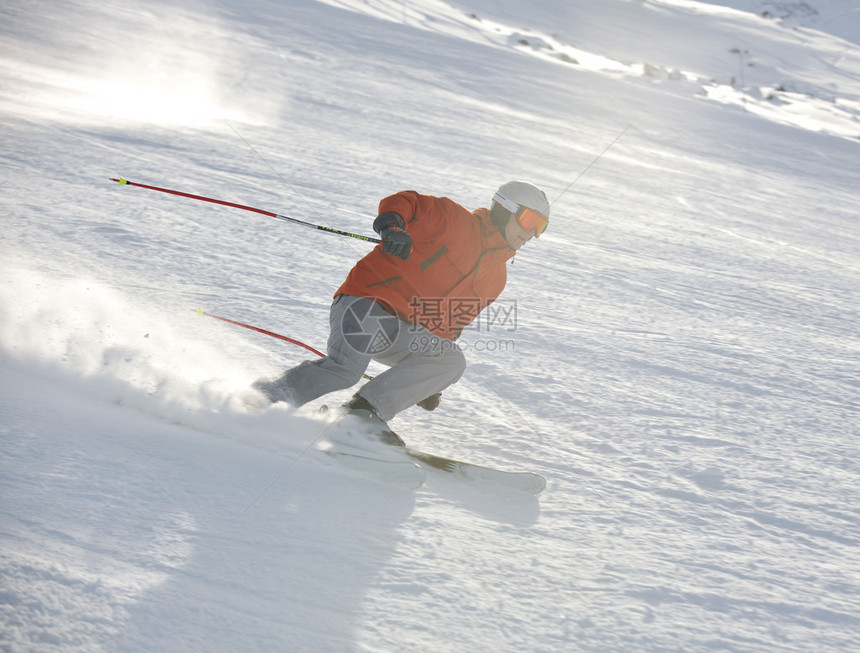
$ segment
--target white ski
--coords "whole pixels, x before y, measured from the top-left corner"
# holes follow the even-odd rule
[[[416,489],[424,483],[426,476],[425,471],[417,464],[413,462],[396,460],[389,460],[335,450],[325,452],[340,464],[364,476],[368,476],[380,481],[409,489]]]
[[[532,494],[538,494],[545,488],[546,482],[543,476],[532,472],[515,472],[496,469],[424,452],[407,447],[404,451],[410,457],[430,467],[470,480],[491,483]]]

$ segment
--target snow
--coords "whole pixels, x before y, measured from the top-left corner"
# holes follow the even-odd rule
[[[860,483],[858,465],[860,71],[860,27],[854,2],[623,0],[281,0],[65,3],[12,0],[0,6],[0,196],[3,205],[0,291],[0,649],[14,651],[847,651],[860,649]],[[250,381],[304,360],[306,350],[196,314],[197,307],[323,347],[329,299],[366,244],[236,210],[108,182],[116,176],[236,202],[367,235],[380,198],[403,187],[451,197],[469,207],[485,206],[498,184],[520,177],[540,184],[554,201],[551,228],[517,255],[495,320],[485,318],[463,336],[469,369],[434,414],[412,408],[391,423],[413,447],[483,464],[544,474],[548,488],[536,498],[429,473],[425,487],[410,492],[342,468],[321,451],[329,423],[317,407],[249,412],[241,398]]]

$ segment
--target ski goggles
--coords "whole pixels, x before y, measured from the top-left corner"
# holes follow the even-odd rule
[[[518,204],[497,193],[493,196],[493,200],[515,215],[520,226],[527,231],[534,231],[535,238],[539,238],[542,233],[546,230],[549,220],[545,215],[538,211]]]
[[[548,218],[536,210],[525,207],[521,207],[516,214],[518,222],[523,229],[527,231],[535,230],[535,238],[539,238],[541,234],[545,231],[548,225]]]

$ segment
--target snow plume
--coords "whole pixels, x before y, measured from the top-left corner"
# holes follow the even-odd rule
[[[219,344],[218,334],[221,327],[199,319],[191,309],[166,311],[87,278],[52,278],[31,270],[16,269],[4,271],[5,281],[0,288],[0,332],[4,352],[27,367],[35,367],[50,377],[73,377],[78,388],[103,395],[116,403],[140,405],[155,402],[161,405],[162,411],[242,411],[235,394],[253,380],[253,366],[242,362],[239,357],[247,359],[249,352],[227,351]]]
[[[14,3],[2,14],[10,36],[4,46],[8,58],[0,57],[0,70],[12,77],[12,86],[0,94],[0,105],[9,112],[61,121],[110,122],[127,120],[165,126],[205,128],[226,119],[252,123],[266,122],[274,106],[242,103],[234,85],[265,84],[265,72],[234,54],[236,34],[203,6],[190,9],[156,1],[141,9],[124,3],[101,2],[84,8],[39,1],[25,4]],[[37,43],[50,42],[65,54],[59,61],[29,39],[35,38]],[[33,103],[25,108],[15,98],[23,94]],[[241,39],[253,42],[253,37],[242,35]]]

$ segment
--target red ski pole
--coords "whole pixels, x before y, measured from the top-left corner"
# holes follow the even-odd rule
[[[196,311],[197,315],[210,317],[227,323],[241,327],[266,335],[291,343],[304,348],[322,357],[326,356],[322,352],[298,340],[264,329],[210,313],[198,308]],[[373,377],[363,373],[363,378],[371,380]]]
[[[218,320],[238,326],[279,339],[304,348],[322,357],[326,355],[313,347],[295,339],[270,331],[264,329],[210,313],[198,308],[196,311],[197,315],[210,317]]]
[[[334,234],[353,238],[373,243],[381,243],[380,239],[353,233],[326,226],[311,223],[288,216],[250,206],[189,193],[130,181],[120,177],[109,179],[121,185],[128,185],[188,198],[212,203],[257,213],[274,218]]]

